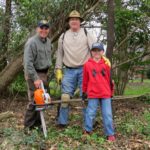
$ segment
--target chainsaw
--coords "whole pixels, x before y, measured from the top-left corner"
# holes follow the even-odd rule
[[[35,90],[34,93],[34,100],[37,105],[42,105],[51,103],[51,98],[49,93],[47,93],[44,87],[44,85],[42,81],[41,84],[40,88]]]

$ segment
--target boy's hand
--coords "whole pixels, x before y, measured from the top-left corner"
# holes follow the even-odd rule
[[[87,94],[83,92],[82,95],[82,100],[86,100],[87,98]]]
[[[110,67],[111,67],[111,63],[110,63],[109,59],[104,56],[101,57],[104,59],[105,63],[106,64]]]

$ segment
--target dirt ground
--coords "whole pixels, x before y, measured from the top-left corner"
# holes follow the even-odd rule
[[[34,142],[34,137],[31,138],[31,135],[24,135],[23,128],[23,124],[24,114],[27,104],[27,100],[23,97],[15,99],[1,99],[0,109],[0,113],[9,111],[14,113],[11,117],[1,120],[0,121],[0,150],[15,150],[19,149],[28,150],[44,149],[42,150],[73,149],[83,149],[96,150],[94,149],[104,150],[150,150],[150,106],[150,100],[144,100],[140,99],[140,100],[135,99],[125,100],[113,100],[113,109],[114,123],[116,130],[116,139],[117,139],[114,143],[110,143],[106,141],[103,133],[103,128],[101,118],[99,113],[96,120],[96,125],[93,132],[95,134],[89,138],[88,142],[86,142],[86,137],[82,137],[82,113],[81,109],[80,104],[73,104],[72,109],[70,116],[71,120],[67,128],[68,129],[62,129],[58,128],[55,124],[55,117],[57,113],[56,105],[49,110],[46,111],[46,123],[49,129],[49,134],[51,134],[47,140],[45,140],[41,132],[39,136]],[[40,140],[44,144],[44,148],[36,146]],[[24,139],[28,139],[26,138],[30,137],[27,142],[24,142]],[[75,135],[77,129],[80,135]],[[147,122],[143,116],[144,114],[148,120]],[[11,142],[12,141],[18,141],[22,141],[17,143]],[[99,137],[103,137],[99,141],[97,140]],[[63,143],[63,146],[57,146],[61,144],[59,143]],[[76,126],[75,131],[71,130]]]

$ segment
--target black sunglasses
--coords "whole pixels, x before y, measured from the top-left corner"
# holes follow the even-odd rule
[[[42,26],[39,28],[41,29],[44,30],[42,29],[48,30],[49,28],[50,27]]]

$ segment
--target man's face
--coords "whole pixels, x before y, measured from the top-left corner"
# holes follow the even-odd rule
[[[37,27],[37,32],[41,38],[46,38],[48,35],[50,30],[49,27],[45,26],[40,26],[42,27]]]
[[[98,59],[100,59],[104,53],[104,51],[102,50],[97,49],[93,49],[91,52],[93,58]]]
[[[71,29],[76,31],[76,30],[80,29],[80,23],[81,25],[80,18],[70,18],[69,21],[69,25]]]

